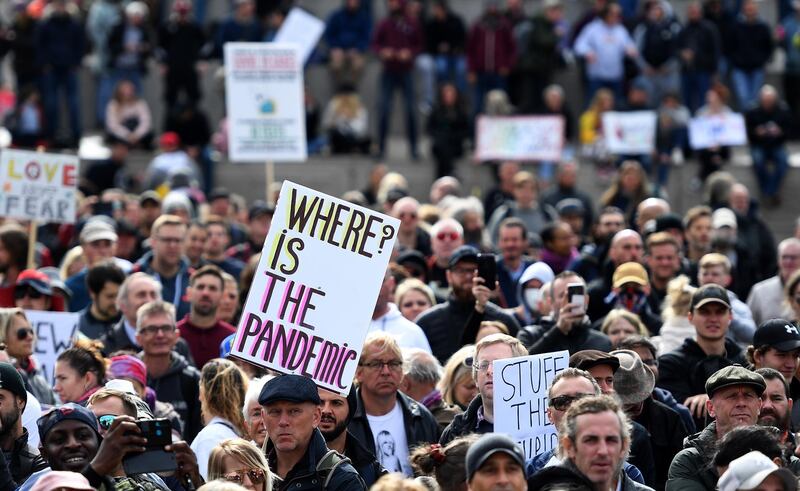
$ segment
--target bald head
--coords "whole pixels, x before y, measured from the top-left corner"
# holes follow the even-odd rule
[[[747,187],[740,183],[736,183],[731,186],[728,197],[730,208],[741,214],[747,214],[750,206],[750,195]]]
[[[642,230],[644,226],[648,221],[653,220],[671,211],[670,205],[666,200],[659,198],[647,198],[640,203],[637,207],[637,216],[636,220],[639,230]]]
[[[611,246],[609,252],[609,257],[616,266],[627,262],[637,262],[641,263],[643,258],[643,242],[641,236],[636,231],[629,229],[624,229],[615,234],[611,242]]]

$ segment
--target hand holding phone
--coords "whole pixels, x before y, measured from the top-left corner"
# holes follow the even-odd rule
[[[135,422],[139,428],[141,436],[147,439],[144,451],[126,455],[123,460],[123,467],[127,475],[147,473],[168,472],[177,470],[178,466],[174,452],[166,451],[165,447],[172,443],[172,429],[171,422],[167,419],[154,419],[150,420],[139,420]]]
[[[497,278],[497,265],[495,255],[490,253],[482,253],[478,255],[478,276],[483,278],[485,286],[491,290],[495,289]]]
[[[572,313],[576,315],[583,314],[585,313],[585,286],[581,283],[569,283],[567,286],[567,297],[568,303],[578,305],[572,308]]]

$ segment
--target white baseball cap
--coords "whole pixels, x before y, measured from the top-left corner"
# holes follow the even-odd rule
[[[757,451],[751,451],[743,456],[731,461],[727,471],[721,476],[718,482],[718,491],[725,491],[750,490],[757,488],[770,475],[777,475],[783,483],[785,491],[797,491],[797,478],[787,469],[779,467],[765,455]]]

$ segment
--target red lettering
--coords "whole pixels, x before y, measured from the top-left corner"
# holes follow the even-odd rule
[[[76,186],[76,167],[71,164],[63,165],[62,184],[65,186]]]

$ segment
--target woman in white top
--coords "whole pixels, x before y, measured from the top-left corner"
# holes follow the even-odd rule
[[[688,276],[680,275],[669,282],[667,288],[667,295],[663,304],[662,318],[664,322],[657,336],[651,339],[658,349],[658,353],[663,354],[674,350],[681,346],[686,338],[692,338],[695,334],[695,329],[688,318],[692,296],[695,290],[690,284]]]
[[[204,365],[201,374],[199,393],[203,417],[206,425],[198,434],[192,443],[191,448],[196,455],[200,473],[207,480],[209,458],[212,450],[221,442],[227,439],[244,437],[248,434],[242,411],[248,382],[246,375],[231,361],[226,359],[214,359]]]
[[[146,101],[138,96],[134,84],[128,80],[122,80],[116,86],[113,97],[106,107],[105,125],[109,141],[125,143],[130,147],[140,147],[148,149],[152,146],[153,127],[152,126],[151,113]]]

